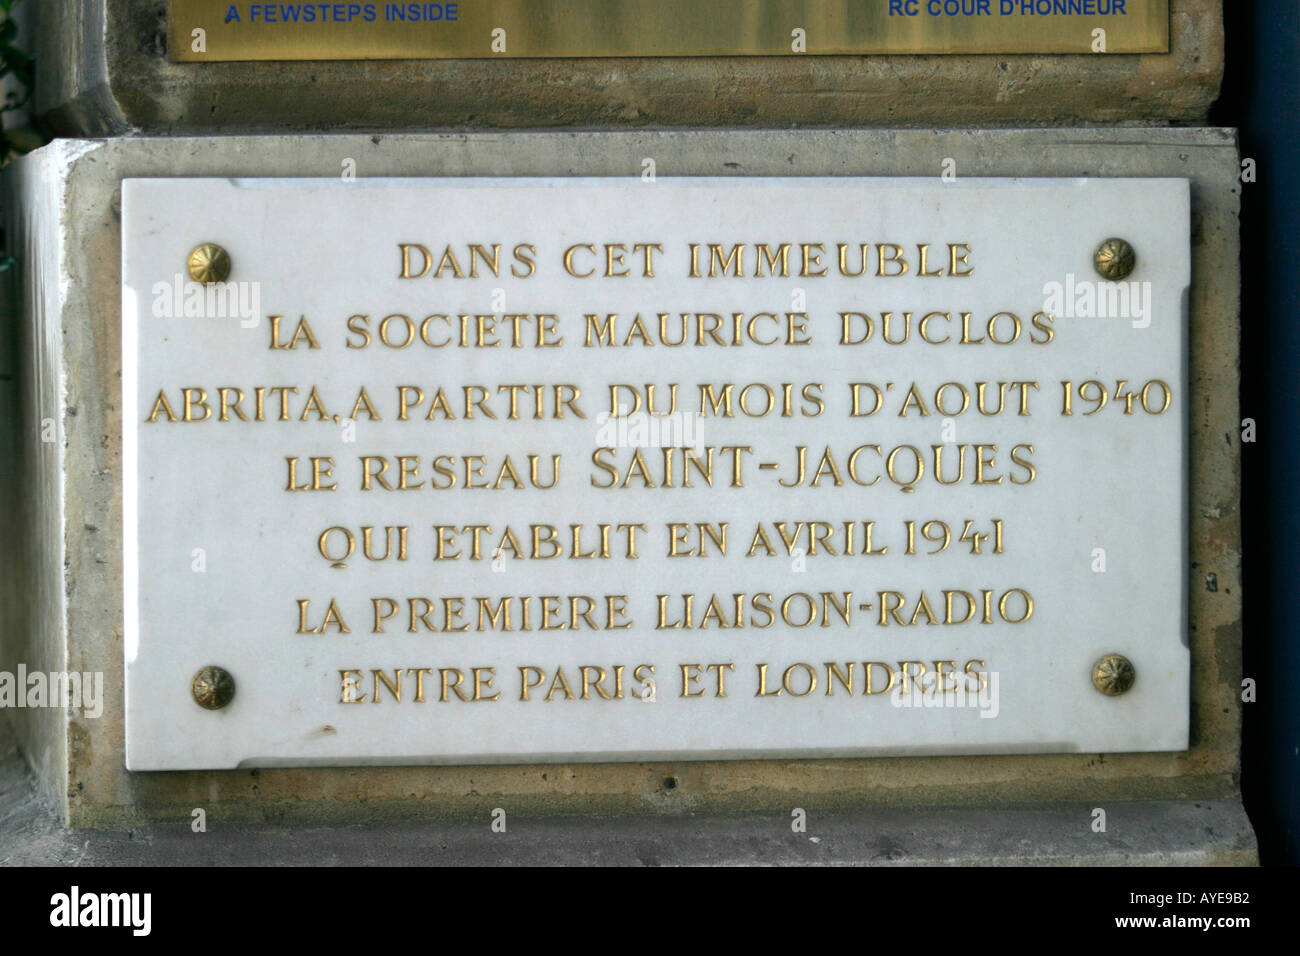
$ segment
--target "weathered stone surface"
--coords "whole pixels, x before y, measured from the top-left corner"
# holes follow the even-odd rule
[[[1232,130],[1146,130],[709,132],[286,136],[60,142],[26,158],[8,173],[7,209],[24,209],[13,225],[22,252],[24,328],[19,365],[28,396],[22,432],[36,454],[24,456],[19,514],[32,553],[6,551],[3,577],[15,579],[4,610],[7,657],[105,672],[106,708],[98,721],[51,711],[16,725],[21,745],[73,825],[112,826],[187,820],[193,807],[206,807],[211,818],[288,822],[476,816],[502,806],[521,813],[728,812],[874,806],[950,805],[1238,799],[1241,629],[1238,407],[1238,163]],[[930,175],[944,156],[955,157],[960,174],[988,176],[1177,176],[1191,179],[1193,222],[1190,333],[1190,636],[1193,655],[1191,749],[1177,753],[655,763],[487,767],[321,769],[129,774],[122,756],[120,309],[120,183],[124,176],[338,176],[342,159],[355,158],[358,175],[639,175],[643,156],[656,156],[660,175]],[[39,445],[32,416],[54,417],[60,430],[56,447]]]
[[[1258,862],[1255,838],[1241,805],[1233,800],[1107,803],[1107,832],[1092,831],[1093,805],[1086,803],[991,808],[943,807],[921,810],[882,808],[825,811],[807,806],[806,831],[794,832],[789,808],[757,813],[557,817],[510,815],[505,833],[493,832],[488,815],[472,820],[428,822],[405,821],[341,827],[291,827],[243,824],[214,826],[197,838],[189,821],[124,830],[68,831],[36,797],[22,759],[0,721],[0,866],[359,866],[780,866],[1249,866]]]
[[[0,386],[10,418],[0,429],[5,445],[0,475],[0,537],[4,542],[4,573],[0,575],[0,670],[13,675],[21,663],[30,671],[62,671],[68,667],[67,617],[68,595],[64,588],[64,518],[65,417],[76,413],[64,400],[61,346],[67,255],[61,169],[88,147],[62,143],[59,163],[35,162],[6,170],[4,208],[9,251],[21,265],[3,274],[4,357]],[[58,708],[6,708],[0,717],[11,721],[47,797],[63,804],[68,757],[68,724]]]
[[[132,129],[149,133],[462,128],[774,127],[1135,124],[1202,123],[1222,81],[1224,48],[1222,0],[1172,0],[1169,54],[1105,55],[858,56],[755,58],[675,58],[173,63],[167,58],[166,0],[42,0],[37,112],[58,135],[103,135]]]

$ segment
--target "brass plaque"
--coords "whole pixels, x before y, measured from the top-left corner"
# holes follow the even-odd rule
[[[171,0],[169,50],[173,61],[210,61],[585,57],[930,54],[1167,53],[1169,49],[1169,0],[655,0],[455,0],[345,0],[341,2],[253,2],[249,0]]]

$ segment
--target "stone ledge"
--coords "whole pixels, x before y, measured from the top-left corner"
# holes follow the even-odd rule
[[[792,833],[790,812],[552,817],[512,814],[506,801],[506,833],[494,833],[487,815],[480,821],[415,821],[335,827],[208,824],[207,832],[195,833],[187,823],[122,830],[67,830],[36,796],[31,778],[4,722],[0,721],[0,866],[254,866],[258,865],[491,866],[528,865],[559,866],[1016,866],[1031,865],[1152,866],[1257,865],[1257,849],[1249,821],[1237,800],[1107,803],[1107,833],[1092,832],[1093,807],[1083,804],[909,809],[889,808],[820,811],[808,800],[806,833]]]

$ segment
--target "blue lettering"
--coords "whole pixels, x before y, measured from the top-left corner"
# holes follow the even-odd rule
[[[990,0],[928,0],[927,11],[930,16],[947,16],[951,17],[964,16],[991,15]]]
[[[389,3],[385,5],[384,18],[389,21],[418,23],[422,22],[459,21],[459,3],[423,2],[408,2],[406,3]]]
[[[999,0],[999,14],[1003,16],[1021,15],[1058,16],[1090,16],[1127,15],[1126,0]],[[955,15],[952,8],[957,6],[958,0],[940,0],[947,15]],[[960,0],[963,14],[970,15],[967,0]],[[932,14],[936,4],[933,0],[930,4]]]

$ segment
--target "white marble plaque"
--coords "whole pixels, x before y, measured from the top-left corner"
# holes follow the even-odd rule
[[[137,770],[294,766],[1181,750],[1188,746],[1189,656],[1186,627],[1186,306],[1189,277],[1189,192],[1186,180],[739,178],[706,179],[127,180],[123,184],[123,474],[127,767]],[[232,264],[227,283],[201,287],[187,274],[187,257],[202,242],[221,246]],[[1098,246],[1113,236],[1132,244],[1137,265],[1123,282],[1103,282],[1093,264]],[[191,681],[210,665],[232,676],[234,697],[216,710],[198,705]],[[1126,693],[1102,694],[1093,673],[1107,655],[1123,655],[1136,676]]]

